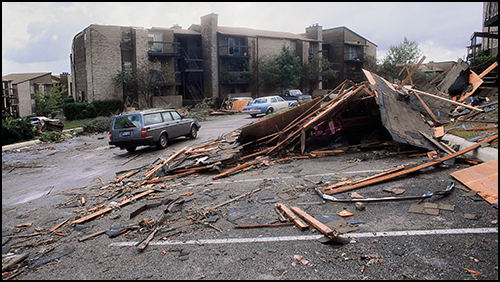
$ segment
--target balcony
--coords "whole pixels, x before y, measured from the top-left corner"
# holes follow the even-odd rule
[[[180,49],[180,44],[179,42],[175,42],[153,41],[148,41],[148,54],[151,56],[180,56],[181,54]]]
[[[249,58],[249,46],[247,45],[226,45],[222,46],[219,46],[219,56],[222,57],[244,57]]]
[[[230,71],[232,72],[221,72],[220,80],[221,84],[229,84],[233,85],[238,84],[248,84],[253,79],[253,75],[251,72],[247,71],[243,71],[239,72],[235,71]]]
[[[344,61],[360,62],[364,62],[365,53],[355,52],[346,52],[348,53],[344,53]]]

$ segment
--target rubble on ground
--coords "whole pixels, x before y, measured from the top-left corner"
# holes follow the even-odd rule
[[[318,191],[319,199],[338,201],[332,194],[349,191],[426,169],[431,166],[458,159],[465,153],[495,140],[498,135],[486,136],[475,145],[456,151],[439,139],[444,133],[440,127],[455,120],[473,120],[476,114],[489,110],[498,112],[498,93],[490,89],[480,88],[481,80],[487,73],[475,74],[460,59],[438,85],[418,83],[409,89],[389,82],[376,74],[363,70],[368,80],[357,84],[347,80],[327,95],[312,100],[283,112],[242,127],[221,137],[213,142],[192,148],[185,147],[173,153],[166,159],[159,158],[148,166],[117,173],[117,179],[108,183],[102,182],[93,198],[102,199],[89,205],[89,199],[71,197],[68,201],[57,204],[53,208],[71,207],[75,208],[73,216],[62,221],[55,226],[37,226],[38,232],[31,234],[23,234],[21,229],[32,224],[17,227],[22,232],[10,238],[24,237],[29,239],[18,241],[9,247],[18,250],[42,245],[49,246],[89,221],[105,218],[126,217],[133,223],[125,226],[116,226],[110,223],[108,229],[94,232],[77,239],[80,243],[107,233],[110,238],[137,231],[142,240],[135,246],[140,250],[144,250],[150,241],[161,232],[163,239],[180,234],[181,227],[197,224],[222,232],[215,222],[222,216],[216,212],[219,208],[243,199],[250,199],[260,188],[243,192],[227,201],[209,206],[186,209],[185,204],[193,193],[175,195],[169,191],[177,184],[171,185],[173,180],[178,180],[189,175],[204,173],[211,174],[213,180],[224,178],[253,169],[272,166],[277,163],[310,158],[324,158],[346,153],[344,150],[318,150],[306,153],[305,135],[316,125],[344,111],[352,102],[365,97],[374,96],[379,107],[383,124],[392,137],[392,141],[371,142],[366,146],[382,146],[398,148],[395,152],[401,152],[401,148],[411,148],[411,154],[418,152],[431,156],[426,164],[397,167],[369,177],[326,184],[312,181],[311,188]],[[322,242],[338,242],[347,243],[341,235],[357,229],[345,221],[325,224],[297,207],[275,202],[276,220],[263,224],[238,225],[234,228],[256,228],[296,226],[301,230],[308,230],[310,225],[325,236]],[[4,257],[2,271],[7,274],[2,278],[14,278],[27,267],[36,267],[56,259],[70,252],[70,250],[48,259],[40,259],[49,249],[34,255],[26,253]],[[493,163],[485,163],[491,173],[485,176],[487,186],[496,186],[496,195],[480,193],[489,203],[498,205],[498,177],[492,172],[497,170],[498,160]],[[408,212],[416,213],[439,214],[439,210],[455,210],[452,206],[428,206],[415,204]],[[366,198],[353,192],[350,199],[342,201],[356,203],[356,208],[361,211],[366,210],[362,202],[377,201],[373,198]],[[451,174],[475,191],[477,186],[465,179],[478,171]],[[147,210],[161,211],[159,217],[152,219],[139,219],[142,212]],[[464,73],[472,78],[470,85],[461,86],[456,83]],[[134,205],[134,212],[125,215],[120,209],[126,205]],[[406,198],[397,195],[381,199],[388,201]],[[474,167],[481,161],[463,159]],[[385,191],[397,194],[404,193],[401,188]],[[347,218],[353,214],[345,210],[339,216]],[[180,210],[184,212],[173,219],[169,216]],[[157,200],[157,202],[145,204],[143,199]],[[433,195],[422,195],[414,199],[423,199]],[[237,109],[225,110],[235,114]],[[242,106],[235,102],[232,108]],[[206,189],[210,189],[210,183],[205,183]],[[367,265],[372,259],[366,256]],[[341,225],[345,230],[339,233]]]

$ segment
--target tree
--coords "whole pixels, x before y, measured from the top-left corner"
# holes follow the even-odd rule
[[[380,68],[380,74],[385,77],[394,80],[398,79],[398,75],[402,68],[395,65],[400,64],[412,64],[417,63],[421,56],[421,51],[418,44],[414,41],[410,41],[405,37],[402,43],[396,46],[392,45],[389,46],[389,50],[386,54],[386,56],[383,60],[382,64]]]
[[[34,93],[34,97],[37,103],[37,106],[42,115],[46,116],[61,106],[62,98],[61,99],[62,94],[66,92],[67,90],[65,86],[60,84],[53,84],[51,89],[47,94],[41,93],[43,92],[38,91]]]
[[[280,87],[282,93],[284,89],[296,88],[300,84],[302,68],[299,57],[293,55],[291,49],[283,45],[282,49],[280,54],[270,61],[265,63],[263,74],[263,79],[264,83],[269,85],[273,87]]]
[[[126,70],[119,71],[113,79],[116,85],[122,85],[125,95],[133,97],[140,95],[146,102],[148,108],[152,107],[152,97],[161,90],[168,83],[174,80],[172,72],[169,72],[168,63],[163,63],[157,60],[153,61],[145,60],[136,71]],[[130,101],[130,106],[135,103],[138,103],[138,99],[133,98],[134,101]]]
[[[328,80],[337,77],[338,73],[337,71],[334,71],[332,67],[334,65],[326,58],[315,58],[311,59],[308,63],[303,66],[302,73],[302,77],[304,81],[308,84],[307,94],[312,95],[313,91],[317,88],[320,81],[324,80]]]

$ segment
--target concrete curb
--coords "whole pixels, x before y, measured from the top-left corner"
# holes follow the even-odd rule
[[[23,142],[2,146],[2,152],[9,150],[11,150],[35,145],[40,144],[43,142],[37,139],[35,140],[34,140]],[[67,130],[63,130],[63,133],[79,130],[83,129],[82,127],[78,127],[78,128],[69,129]]]
[[[484,162],[487,162],[493,160],[498,159],[498,150],[494,148],[490,147],[480,147],[476,149],[464,154],[464,156],[481,160]],[[468,141],[467,140],[457,136],[449,134],[445,134],[441,139],[448,142],[451,147],[455,145],[459,145],[459,150],[469,147],[477,143]]]

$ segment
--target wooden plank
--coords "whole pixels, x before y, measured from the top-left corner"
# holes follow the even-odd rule
[[[496,159],[491,161],[477,165],[458,171],[451,173],[450,175],[459,181],[472,190],[477,191],[480,196],[484,199],[491,204],[498,203],[498,159]]]
[[[440,138],[444,136],[445,135],[444,128],[443,126],[441,126],[433,128],[434,132],[434,137],[436,138]]]
[[[146,179],[150,177],[154,174],[154,172],[166,164],[180,154],[185,151],[188,147],[186,146],[171,155],[168,159],[161,163],[157,165],[152,169],[146,173],[145,172],[144,176]]]
[[[238,101],[234,101],[232,105],[231,109],[234,110],[242,111],[244,106],[247,106],[249,101],[247,100],[242,100]]]
[[[49,234],[50,233],[58,229],[59,228],[68,221],[70,220],[68,219],[66,219],[66,220],[62,222],[56,226],[49,230]]]
[[[323,234],[326,236],[331,237],[336,236],[336,232],[316,219],[297,207],[290,207],[291,210],[304,220],[310,224]]]
[[[443,162],[447,160],[466,153],[477,148],[481,146],[482,143],[487,143],[492,141],[498,138],[498,134],[487,138],[480,143],[477,143],[468,147],[457,152],[441,158],[432,160],[430,162],[397,172],[374,179],[360,183],[339,188],[324,192],[327,194],[333,194],[355,189],[359,188],[384,181],[400,176],[414,172],[424,168],[426,168],[439,163]]]
[[[414,89],[411,89],[411,91],[413,91],[429,96],[442,100],[449,102],[449,103],[464,107],[469,109],[481,112],[483,112],[483,110],[475,107],[470,106],[466,104],[461,103],[445,98],[434,95],[426,92]]]
[[[287,217],[289,217],[299,229],[304,230],[308,229],[309,227],[309,226],[297,217],[286,205],[279,203],[277,203],[276,206],[277,207],[283,211]]]
[[[429,83],[429,84],[433,84],[436,81],[442,76],[447,73],[447,72],[453,68],[453,65],[451,66],[446,70],[439,75],[430,82]]]
[[[420,66],[423,62],[425,60],[426,56],[423,56],[419,61],[417,64],[412,70],[402,83],[401,83],[400,87],[401,89],[410,78],[411,80],[411,77]]]
[[[85,236],[77,240],[80,242],[84,241],[91,238],[102,234],[106,232],[106,230],[101,230],[103,231],[99,231],[94,233],[87,236]]]
[[[424,107],[427,112],[436,123],[439,124],[441,123],[436,117],[427,105],[422,99],[418,93],[414,92],[415,96],[417,97]]]
[[[496,61],[485,70],[480,74],[479,73],[479,78],[483,78],[485,76],[495,68],[498,66],[498,62]]]
[[[474,93],[484,81],[474,72],[471,70],[470,69],[469,80],[469,84],[470,82],[473,86],[473,88],[472,90],[468,92],[463,94],[458,101],[458,102],[462,102],[468,97]]]
[[[107,212],[112,210],[114,208],[108,207],[107,207],[103,209],[76,220],[72,221],[71,224],[75,224],[84,222],[93,218],[101,215]],[[152,189],[132,197],[118,204],[119,208],[120,207],[132,201],[142,197],[155,191]]]

